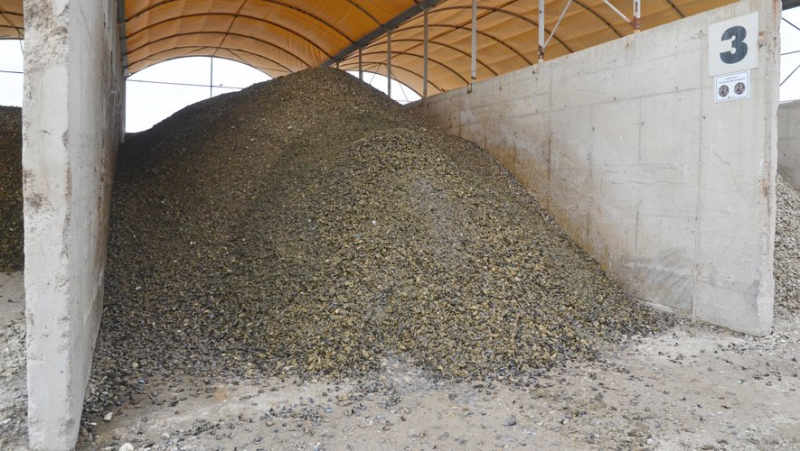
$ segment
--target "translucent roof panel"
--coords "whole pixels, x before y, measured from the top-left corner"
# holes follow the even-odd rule
[[[358,70],[360,50],[363,70],[388,75],[388,39],[391,35],[392,77],[421,93],[423,88],[424,34],[423,9],[428,9],[428,92],[432,94],[466,86],[471,80],[471,48],[472,0],[125,0],[126,71],[134,73],[162,61],[188,56],[215,56],[245,63],[275,77],[321,65],[339,64],[341,69]],[[539,0],[477,0],[477,79],[481,80],[528,66],[538,62]],[[551,36],[544,58],[552,59],[633,33],[633,0],[545,0],[545,36]],[[729,3],[736,0],[642,0],[641,29],[648,29]],[[20,38],[24,35],[22,0],[0,0],[0,37]]]

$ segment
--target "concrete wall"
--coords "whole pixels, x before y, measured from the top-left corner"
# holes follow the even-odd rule
[[[24,0],[26,35],[24,102],[23,107],[23,168],[26,265],[25,269],[28,363],[28,418],[30,446],[34,449],[72,449],[77,437],[93,351],[100,321],[111,183],[120,129],[122,71],[116,20],[116,0]]]
[[[796,189],[800,189],[800,100],[786,103],[780,105],[778,111],[778,173],[792,186]]]
[[[436,96],[411,106],[443,127],[487,149],[523,183],[575,241],[588,251],[633,296],[664,308],[746,333],[765,334],[771,331],[774,283],[772,277],[775,212],[776,116],[778,101],[778,28],[780,1],[744,0],[737,3],[618,40],[533,67],[476,84],[470,94],[465,88]],[[709,76],[709,24],[759,11],[758,68],[751,71],[751,99],[715,103],[714,78]]]

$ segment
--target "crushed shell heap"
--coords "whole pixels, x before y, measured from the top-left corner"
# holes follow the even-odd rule
[[[22,203],[22,178],[21,151],[22,147],[21,120],[21,108],[0,106],[0,271],[18,271],[23,269],[23,226]]]
[[[114,379],[121,367],[139,373],[239,375],[358,376],[378,372],[386,361],[396,359],[423,368],[434,377],[453,379],[500,379],[522,384],[564,359],[592,359],[601,345],[631,334],[647,334],[669,322],[663,316],[633,301],[605,276],[597,264],[568,239],[518,183],[487,154],[461,139],[450,137],[344,72],[321,68],[292,75],[190,106],[152,129],[130,139],[121,151],[113,198],[104,313],[96,357],[95,377]]]
[[[667,327],[672,320],[633,301],[605,276],[597,264],[568,239],[518,183],[487,154],[467,142],[445,134],[350,75],[330,68],[306,71],[192,105],[148,131],[128,137],[120,152],[113,196],[103,318],[94,361],[90,411],[120,400],[131,381],[184,374],[246,377],[276,375],[355,377],[379,372],[386,362],[398,360],[424,369],[433,377],[460,380],[492,379],[524,384],[564,360],[593,359],[602,347],[629,335],[646,334]],[[2,109],[0,149],[6,162],[2,170],[20,173],[0,180],[2,241],[0,245],[0,268],[22,268],[20,140],[19,109]]]

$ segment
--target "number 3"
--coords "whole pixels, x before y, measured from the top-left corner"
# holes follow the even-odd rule
[[[748,46],[744,41],[747,35],[746,29],[741,26],[734,26],[725,31],[722,36],[722,41],[733,39],[731,43],[731,50],[720,53],[720,57],[723,62],[727,64],[734,64],[739,62],[744,59],[748,51]]]

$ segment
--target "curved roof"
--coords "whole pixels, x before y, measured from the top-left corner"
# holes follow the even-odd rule
[[[23,36],[23,27],[22,0],[0,0],[0,38],[8,38],[21,39]]]
[[[127,71],[134,73],[159,62],[186,56],[215,56],[245,63],[275,77],[312,67],[337,63],[341,69],[357,70],[360,47],[364,71],[387,74],[387,30],[391,30],[392,77],[421,93],[423,82],[423,8],[429,8],[429,63],[428,92],[435,93],[461,87],[469,83],[471,74],[471,36],[472,0],[125,0],[125,30],[127,49]],[[484,79],[528,66],[538,60],[538,0],[477,0],[477,79]],[[546,0],[544,29],[548,37],[565,13],[546,50],[545,57],[551,59],[629,34],[634,31],[631,24],[633,0]],[[642,2],[642,29],[650,28],[729,3],[735,0],[647,0]],[[22,0],[0,0],[0,37],[23,37]]]

